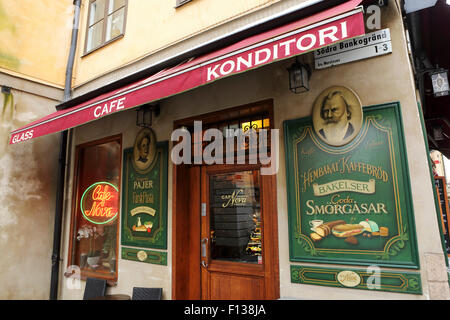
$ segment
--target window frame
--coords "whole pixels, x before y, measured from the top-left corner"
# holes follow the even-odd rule
[[[262,129],[269,129],[271,130],[275,128],[273,104],[274,106],[273,98],[235,107],[229,108],[183,119],[174,121],[174,130],[183,127],[185,127],[192,135],[194,130],[194,121],[202,121],[203,131],[211,128],[220,129],[221,125],[231,125],[239,124],[236,129],[241,128],[243,123],[247,122],[251,123],[260,120],[262,121],[263,125]],[[195,144],[197,144],[194,137],[191,142],[191,160],[194,161],[194,156],[196,152]],[[269,142],[268,145],[268,155],[271,155],[271,148],[272,144],[270,135],[268,135]],[[249,159],[249,150],[245,150],[245,158],[246,164]],[[202,141],[201,152],[203,155],[204,147],[209,143]],[[236,143],[234,152],[235,162],[237,159],[237,145]],[[264,124],[265,120],[269,121],[268,126]],[[174,141],[175,146],[180,141]],[[227,150],[225,145],[223,150]],[[260,163],[260,159],[258,157],[258,163]]]
[[[83,149],[110,142],[117,142],[120,144],[119,157],[119,180],[118,184],[119,190],[119,211],[117,219],[116,232],[116,257],[117,257],[114,276],[106,275],[93,271],[80,270],[80,279],[85,280],[89,277],[93,277],[107,280],[107,281],[110,286],[114,286],[117,284],[118,272],[120,242],[120,233],[121,205],[120,207],[121,200],[122,170],[122,161],[123,143],[122,134],[118,134],[78,145],[75,148],[75,157],[72,196],[70,214],[70,231],[67,262],[67,269],[70,270],[70,268],[75,262],[75,255],[74,251],[76,247],[77,227],[77,221],[79,213],[77,209],[78,207],[77,203],[79,194],[80,175],[80,151]],[[63,274],[67,277],[72,276],[73,272],[67,272]]]
[[[103,14],[103,18],[91,25],[93,26],[103,20],[103,24],[101,40],[101,44],[88,50],[87,45],[88,45],[89,31],[90,26],[89,23],[91,12],[91,4],[98,0],[89,0],[88,5],[88,12],[86,21],[85,38],[84,48],[84,52],[82,56],[83,57],[99,49],[104,47],[113,42],[124,37],[126,31],[128,4],[128,0],[124,0],[124,6],[119,8],[115,10],[110,14],[108,14],[108,10],[110,2],[115,0],[105,0],[105,6]],[[107,22],[108,16],[112,15],[118,11],[123,8],[124,9],[123,30],[121,34],[117,36],[106,41],[107,26]]]

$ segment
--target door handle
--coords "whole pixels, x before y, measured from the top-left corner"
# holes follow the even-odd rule
[[[206,258],[207,256],[207,248],[208,238],[203,238],[201,241],[201,254],[203,258]]]
[[[207,257],[207,250],[208,238],[203,238],[201,241],[201,255],[203,259],[202,258],[201,265],[205,268],[207,268],[208,267],[208,263],[205,261]]]
[[[206,203],[201,203],[201,215],[202,217],[206,217]]]

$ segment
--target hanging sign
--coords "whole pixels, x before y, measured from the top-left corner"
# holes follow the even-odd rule
[[[138,135],[136,140],[135,147],[124,150],[123,191],[122,238],[121,245],[162,249],[167,249],[167,181],[168,149],[167,142],[161,143],[154,142],[154,147],[142,148],[148,152],[141,152],[141,158],[139,158],[139,152],[136,152],[136,148],[145,140],[147,128],[143,130]],[[150,146],[154,135],[153,134],[148,142]],[[145,161],[139,161],[139,159],[148,159]]]
[[[400,115],[400,107],[397,103],[371,107],[365,107],[363,113],[357,98],[351,98],[354,93],[342,87],[328,88],[316,101],[312,117],[286,121],[284,125],[285,133],[290,242],[290,261],[299,261],[386,266],[408,268],[418,268],[418,258],[407,161]]]
[[[390,33],[390,29],[385,29],[370,33],[364,36],[341,42],[315,51],[314,55],[315,59],[315,69],[322,69],[355,61],[392,53],[392,46]]]
[[[118,214],[119,200],[119,191],[116,186],[108,182],[97,182],[88,187],[84,192],[81,199],[81,203],[80,207],[84,218],[90,222],[96,224],[105,224],[115,220]]]

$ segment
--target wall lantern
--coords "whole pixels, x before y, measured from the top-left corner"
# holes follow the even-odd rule
[[[156,117],[159,115],[160,108],[159,105],[154,105],[146,104],[144,105],[143,105],[137,109],[137,116],[136,125],[140,127],[147,127],[147,128],[152,126],[152,122],[153,114],[154,113]]]
[[[430,75],[432,82],[434,96],[437,97],[449,95],[450,91],[449,87],[448,74],[448,70],[442,69],[437,69],[435,70],[430,72]]]
[[[293,64],[287,69],[289,73],[289,88],[292,92],[297,94],[304,92],[309,91],[309,79],[311,75],[311,70],[309,66],[301,63],[296,59],[295,63]]]

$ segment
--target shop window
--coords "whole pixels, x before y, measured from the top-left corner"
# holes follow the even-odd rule
[[[175,8],[176,8],[185,4],[193,0],[176,0],[176,4]]]
[[[117,277],[118,232],[119,222],[121,150],[121,136],[115,136],[109,138],[78,146],[76,150],[74,189],[72,209],[71,232],[68,263],[69,266],[74,265],[79,266],[82,278],[91,277],[102,278],[115,281]]]
[[[127,0],[90,0],[89,5],[86,38],[85,53],[88,53],[105,45],[123,36],[125,29],[125,25],[127,5]]]

